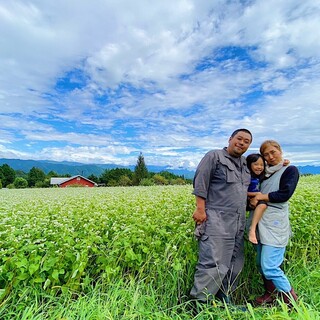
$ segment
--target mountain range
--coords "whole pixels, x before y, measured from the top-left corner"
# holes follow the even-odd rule
[[[126,168],[134,171],[135,166],[123,166],[112,164],[86,164],[75,162],[68,162],[66,161],[62,162],[43,160],[32,160],[10,159],[0,158],[0,165],[7,164],[15,170],[20,170],[26,173],[30,171],[33,166],[42,170],[47,174],[48,172],[53,171],[60,175],[69,174],[72,176],[75,175],[81,175],[87,177],[93,174],[98,177],[107,169],[122,168]],[[184,168],[174,168],[167,166],[147,166],[149,172],[157,173],[163,171],[167,171],[179,176],[183,176],[188,179],[192,179],[195,172]],[[301,174],[320,174],[320,166],[312,166],[309,165],[305,166],[297,166]]]
[[[135,166],[123,166],[112,164],[86,164],[75,162],[60,162],[44,160],[32,160],[10,159],[0,158],[0,166],[4,164],[8,165],[15,170],[20,170],[27,173],[34,167],[38,168],[42,170],[47,174],[51,171],[53,171],[60,175],[69,174],[72,176],[77,175],[81,175],[87,177],[93,174],[98,177],[107,169],[126,168],[134,171]],[[147,166],[148,171],[156,173],[163,171],[167,171],[179,176],[183,176],[188,179],[192,179],[194,175],[194,171],[191,171],[187,169],[181,168],[174,169],[170,167],[160,166]]]

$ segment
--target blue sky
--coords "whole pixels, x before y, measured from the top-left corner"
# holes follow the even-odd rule
[[[122,165],[134,165],[141,151],[147,164],[194,169],[202,157],[208,150],[225,147],[233,129],[244,127],[252,131],[254,140],[247,154],[258,150],[264,139],[277,139],[282,146],[286,157],[295,165],[320,165],[320,1],[296,0],[244,1],[170,0],[155,1],[143,0],[97,0],[93,1],[71,0],[20,0],[0,0],[0,158],[70,161],[86,163],[112,163]]]

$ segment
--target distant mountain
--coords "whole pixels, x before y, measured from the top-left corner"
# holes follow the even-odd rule
[[[308,165],[304,166],[297,166],[298,170],[299,170],[300,174],[320,174],[320,166],[313,166]]]
[[[152,166],[147,166],[148,170],[151,172],[157,173],[163,171],[167,171],[179,176],[184,176],[184,178],[189,179],[193,179],[195,172],[195,171],[190,170],[183,168],[175,168],[175,169],[169,166],[154,166],[150,165]],[[133,169],[134,171],[134,166]]]
[[[92,174],[99,176],[105,169],[102,168],[95,165],[89,165],[77,163],[73,163],[49,161],[41,160],[37,161],[33,160],[8,159],[7,159],[0,159],[0,165],[6,163],[15,170],[21,170],[27,173],[34,167],[38,168],[42,170],[47,174],[48,172],[53,171],[61,175],[65,174],[76,175],[81,174],[79,175],[88,176]]]
[[[47,174],[48,172],[53,171],[60,175],[68,174],[72,175],[81,175],[87,177],[92,174],[98,176],[100,176],[106,169],[123,168],[127,168],[134,171],[135,166],[124,166],[112,164],[86,164],[75,162],[68,162],[66,161],[60,162],[44,160],[30,160],[10,159],[0,158],[0,165],[7,164],[15,170],[20,170],[27,173],[34,167],[38,168],[42,170]],[[149,172],[157,173],[163,171],[167,171],[172,173],[176,175],[183,176],[188,179],[192,179],[194,175],[194,171],[192,171],[182,168],[174,169],[170,167],[160,166],[147,166]]]
[[[106,169],[123,168],[127,168],[134,171],[135,166],[123,166],[112,164],[86,164],[75,162],[68,162],[66,161],[60,162],[44,160],[30,160],[10,159],[0,158],[0,165],[7,164],[15,170],[20,170],[28,173],[32,167],[36,167],[42,170],[47,174],[48,172],[53,171],[60,175],[66,174],[75,175],[81,175],[87,177],[92,174],[98,176],[100,176]],[[147,165],[149,172],[157,173],[163,171],[167,171],[172,173],[176,175],[183,176],[188,179],[192,179],[195,172],[184,168],[177,168],[175,169],[169,166],[159,166]],[[320,166],[312,166],[309,165],[305,166],[297,166],[301,174],[320,174]]]

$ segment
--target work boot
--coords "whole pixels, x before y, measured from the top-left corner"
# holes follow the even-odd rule
[[[293,288],[291,288],[290,292],[281,292],[280,296],[283,301],[289,308],[293,307],[292,302],[292,300],[295,301],[299,300],[298,299],[298,297],[295,292]]]
[[[227,304],[232,304],[231,297],[227,295],[220,289],[219,290],[216,294],[215,297],[223,303],[225,302]]]
[[[222,303],[227,305],[227,308],[237,310],[235,311],[239,311],[246,312],[247,310],[248,309],[244,306],[239,305],[235,305],[232,300],[230,294],[229,296],[224,293],[220,288],[219,290],[215,296],[216,298],[222,302]]]
[[[267,279],[263,276],[263,280],[265,289],[265,293],[261,296],[260,296],[255,299],[255,303],[258,305],[269,304],[274,302],[276,298],[276,288],[273,283],[272,281]]]

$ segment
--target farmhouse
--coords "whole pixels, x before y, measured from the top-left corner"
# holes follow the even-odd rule
[[[87,187],[94,187],[98,185],[95,182],[88,179],[80,175],[75,175],[77,176],[59,178],[55,177],[52,177],[50,181],[50,185],[53,185],[58,186],[62,188],[66,187],[71,186],[77,185]]]

